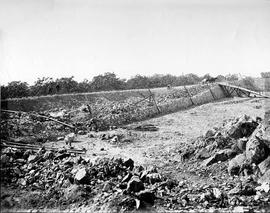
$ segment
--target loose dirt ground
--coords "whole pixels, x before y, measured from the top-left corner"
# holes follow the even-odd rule
[[[194,107],[186,110],[141,122],[130,125],[126,128],[103,132],[90,132],[95,137],[91,138],[87,135],[79,135],[72,146],[79,149],[85,148],[87,150],[85,157],[92,159],[100,157],[114,157],[131,158],[138,164],[145,166],[156,166],[159,172],[178,180],[188,180],[191,184],[201,186],[205,184],[222,184],[223,179],[229,180],[230,178],[226,171],[227,163],[222,162],[219,167],[204,169],[198,169],[201,163],[195,162],[183,162],[180,155],[179,150],[191,143],[197,138],[202,135],[208,130],[212,128],[221,126],[225,121],[245,114],[254,117],[264,117],[264,99],[236,98],[225,100]],[[101,140],[102,134],[120,134],[125,135],[121,142],[112,143],[108,140]],[[141,131],[129,130],[130,128],[145,124],[152,124],[158,127],[158,131],[153,132],[147,131]],[[64,141],[59,141],[55,142],[48,142],[46,145],[54,147],[66,147]],[[78,211],[91,211],[92,207],[79,209],[70,209],[69,212]],[[165,209],[160,208],[156,208],[157,211],[162,211]],[[59,212],[57,210],[44,210],[49,211]],[[108,211],[105,205],[103,210]]]
[[[263,99],[236,98],[220,101],[199,106],[186,110],[141,122],[138,122],[128,126],[129,127],[145,124],[152,124],[158,127],[160,129],[154,132],[140,131],[121,129],[97,133],[93,132],[94,138],[90,138],[86,135],[77,137],[77,141],[71,145],[79,149],[85,148],[87,151],[85,156],[91,158],[102,157],[117,157],[132,158],[137,163],[145,166],[152,165],[158,167],[161,171],[174,174],[178,168],[181,168],[181,160],[177,150],[204,134],[209,129],[220,126],[227,120],[246,114],[254,117],[258,116],[264,118],[264,104]],[[116,144],[112,144],[107,140],[101,140],[99,136],[103,134],[116,134],[122,133],[128,141],[120,142]],[[45,145],[50,145],[54,147],[63,147],[67,145],[62,141],[52,142]],[[177,171],[182,173],[182,171]]]

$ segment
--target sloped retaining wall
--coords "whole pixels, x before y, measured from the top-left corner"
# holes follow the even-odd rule
[[[182,109],[185,109],[192,106],[196,105],[200,105],[222,99],[226,97],[220,86],[216,85],[217,86],[212,87],[210,92],[210,89],[192,97],[193,98],[183,98],[175,100],[173,103],[168,104],[159,106],[163,114],[164,113],[175,112]]]
[[[118,91],[106,92],[86,93],[74,94],[54,95],[50,96],[30,97],[14,99],[10,99],[1,101],[1,105],[2,109],[7,109],[12,110],[29,112],[30,111],[42,111],[55,108],[62,108],[60,107],[69,108],[75,108],[79,107],[85,103],[95,103],[98,98],[103,97],[109,100],[113,100],[118,101],[126,99],[128,97],[139,97],[139,92],[143,94],[147,94],[147,91],[142,89],[143,90],[134,90]]]
[[[135,90],[109,91],[105,92],[82,93],[74,94],[55,95],[49,96],[30,97],[9,99],[1,101],[1,105],[2,109],[6,109],[18,111],[23,111],[27,112],[32,111],[43,111],[57,108],[74,109],[78,108],[84,104],[94,104],[98,101],[103,98],[109,101],[113,101],[117,102],[124,101],[132,97],[142,98],[141,94],[147,97],[149,93],[148,89],[137,89]],[[158,96],[167,95],[172,92],[181,97],[188,96],[183,94],[187,92],[182,85],[178,87],[174,87],[173,90],[169,90],[166,88],[157,88],[151,89],[152,93]],[[194,93],[192,94],[197,94],[206,89],[208,87],[205,85],[191,85],[186,87]]]
[[[163,103],[159,103],[158,106],[160,111],[159,113],[155,105],[150,106],[138,107],[134,107],[127,111],[117,114],[101,112],[99,119],[102,123],[101,125],[105,130],[110,126],[118,126],[126,124],[144,120],[158,116],[174,112],[181,110],[186,109],[193,106],[200,105],[222,99],[226,97],[222,90],[220,86],[216,85],[198,94],[191,97],[177,98],[172,98],[168,101]],[[60,107],[64,107],[60,104],[65,104],[65,106],[80,107],[83,103],[91,101],[95,103],[95,98],[100,97],[100,93],[99,96],[84,94],[76,94],[73,98],[72,95],[62,96],[41,97],[37,98],[30,99],[18,99],[18,104],[15,99],[9,104],[8,108],[13,110],[32,111],[30,110],[40,111],[45,108]],[[105,95],[110,96],[110,93],[104,93]],[[126,90],[124,94],[127,95]]]

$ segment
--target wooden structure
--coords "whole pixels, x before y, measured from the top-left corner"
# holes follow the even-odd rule
[[[245,88],[221,82],[222,83],[218,83],[218,84],[224,92],[227,97],[231,97],[235,95],[241,97],[257,97],[266,98],[270,98],[270,96],[265,95],[258,92],[253,91]]]

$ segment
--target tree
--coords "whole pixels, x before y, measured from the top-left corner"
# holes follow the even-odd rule
[[[122,79],[117,78],[115,74],[110,72],[107,72],[103,75],[99,75],[94,77],[91,83],[91,89],[94,91],[99,91],[118,90],[125,89],[125,80],[120,80]]]
[[[149,88],[151,84],[151,83],[148,77],[140,75],[135,75],[137,76],[133,77],[127,81],[127,88],[130,89],[136,89]]]
[[[56,92],[56,84],[52,77],[44,77],[42,78],[38,78],[38,79],[34,84],[34,85],[30,87],[32,97],[33,96],[38,96],[42,95],[55,94]]]
[[[17,81],[13,81],[7,84],[9,85],[6,86],[1,86],[1,99],[12,98],[18,98],[25,97],[29,96],[29,88],[27,83],[25,82]]]
[[[261,77],[264,78],[270,78],[270,72],[261,72]]]
[[[229,74],[225,76],[227,81],[237,81],[238,79],[238,75],[236,74]]]
[[[75,77],[73,76],[69,77],[66,77],[58,79],[57,78],[54,84],[56,86],[54,87],[57,91],[57,93],[62,94],[64,94],[78,92],[78,82],[73,79]]]

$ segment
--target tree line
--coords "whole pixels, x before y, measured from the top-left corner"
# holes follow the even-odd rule
[[[91,81],[86,79],[81,82],[76,81],[73,76],[56,79],[50,77],[46,77],[40,78],[36,81],[30,87],[27,82],[15,81],[11,82],[6,86],[1,86],[1,99],[26,97],[33,96],[76,93],[91,92],[103,91],[136,89],[151,88],[171,86],[180,86],[187,85],[196,84],[200,82],[204,79],[211,76],[208,74],[200,77],[195,74],[189,74],[178,76],[168,74],[164,75],[157,74],[150,76],[137,75],[127,80],[125,79],[120,79],[116,74],[111,72],[110,72],[93,77]],[[238,75],[228,75],[224,76],[220,75],[216,77],[220,80],[225,80],[231,81],[238,80]]]

